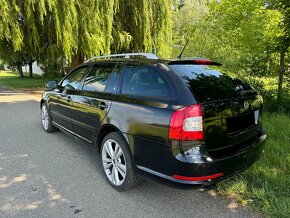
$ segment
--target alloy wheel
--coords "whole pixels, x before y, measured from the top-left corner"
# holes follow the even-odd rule
[[[43,104],[42,107],[42,114],[41,112],[42,120],[42,124],[44,129],[47,130],[49,125],[49,117],[47,108],[45,104]]]
[[[102,152],[102,161],[104,170],[107,177],[113,185],[118,186],[122,185],[126,177],[126,172],[127,170],[125,157],[121,147],[117,142],[111,139],[107,139],[103,145]]]

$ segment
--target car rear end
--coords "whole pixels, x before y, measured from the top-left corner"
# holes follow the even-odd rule
[[[233,175],[251,166],[260,156],[264,147],[266,136],[262,124],[262,111],[263,99],[254,89],[234,75],[223,70],[217,63],[206,60],[187,60],[183,61],[171,61],[168,63],[169,67],[186,86],[188,91],[191,92],[196,102],[190,105],[184,106],[174,111],[171,117],[169,129],[169,136],[172,146],[172,151],[175,157],[174,170],[167,179],[177,183],[210,185]]]

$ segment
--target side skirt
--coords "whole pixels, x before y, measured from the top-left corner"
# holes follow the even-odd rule
[[[66,128],[53,121],[52,120],[52,124],[61,129],[79,138],[91,144],[93,143],[93,142],[81,136],[70,130],[69,130]]]

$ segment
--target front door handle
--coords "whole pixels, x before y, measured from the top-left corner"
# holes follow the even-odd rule
[[[105,104],[105,102],[101,102],[99,105],[99,108],[102,110],[106,109],[107,107],[108,109],[108,105]]]
[[[72,99],[69,95],[67,98],[67,102],[71,102]]]

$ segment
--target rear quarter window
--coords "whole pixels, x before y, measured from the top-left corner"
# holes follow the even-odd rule
[[[222,100],[231,99],[241,97],[243,93],[250,91],[254,91],[248,84],[237,78],[237,76],[224,70],[220,67],[207,65],[187,65],[179,64],[177,65],[170,65],[170,68],[184,81],[195,97],[197,97],[200,102],[206,102]]]
[[[171,94],[171,90],[169,85],[165,77],[157,70],[151,66],[127,66],[122,69],[123,77],[121,87],[121,94],[131,95],[136,96],[140,96],[158,98],[169,98]]]

